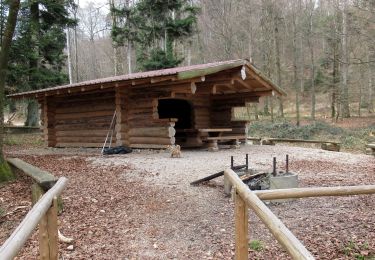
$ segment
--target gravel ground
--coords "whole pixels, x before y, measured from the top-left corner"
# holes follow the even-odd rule
[[[73,252],[66,249],[68,245],[60,245],[62,259],[232,259],[234,252],[234,206],[232,200],[223,196],[223,181],[222,177],[200,186],[189,186],[190,182],[227,168],[230,163],[230,155],[234,156],[236,165],[245,163],[245,153],[249,154],[251,168],[260,169],[271,169],[272,157],[277,156],[279,168],[283,168],[285,155],[289,154],[291,171],[298,173],[301,187],[315,186],[375,184],[375,160],[372,156],[277,145],[278,146],[244,146],[236,150],[221,150],[215,153],[198,150],[183,151],[183,158],[170,158],[168,153],[156,151],[143,151],[125,155],[108,156],[104,157],[96,155],[99,150],[56,149],[10,150],[8,156],[17,156],[58,176],[66,176],[70,179],[69,185],[63,196],[65,209],[60,218],[61,222],[60,227],[65,235],[76,239]],[[302,199],[279,204],[270,204],[269,207],[318,259],[353,259],[359,256],[364,256],[371,260],[375,254],[375,208],[374,195]],[[260,251],[250,250],[250,257],[258,259],[288,259],[287,255],[277,244],[270,233],[250,209],[249,224],[249,235],[252,240],[260,240],[264,248]],[[20,254],[20,259],[35,259],[37,255],[37,231]]]

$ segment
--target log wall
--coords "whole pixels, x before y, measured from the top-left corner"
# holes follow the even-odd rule
[[[190,101],[193,107],[193,125],[195,129],[204,128],[209,128],[210,126],[210,96],[208,95],[192,95],[188,100]]]
[[[158,100],[164,98],[177,98],[187,100],[192,106],[192,129],[213,128],[230,128],[234,130],[229,135],[246,134],[246,121],[232,121],[233,107],[244,106],[250,99],[254,101],[258,98],[230,95],[210,95],[210,93],[198,93],[194,94],[187,92],[176,95],[170,88],[131,87],[125,88],[115,86],[111,89],[106,89],[89,92],[72,93],[64,96],[47,96],[40,100],[41,104],[44,137],[48,146],[67,147],[101,147],[105,140],[114,112],[116,111],[115,129],[112,141],[113,145],[124,145],[143,148],[159,148],[175,144],[177,136],[181,142],[191,143],[191,145],[202,145],[201,140],[197,140],[197,132],[180,132],[176,135],[175,123],[169,119],[159,119],[158,108]]]
[[[55,146],[60,147],[102,147],[109,129],[114,112],[116,108],[114,91],[99,91],[94,93],[80,93],[68,96],[51,98],[51,104],[52,102],[56,105],[55,114],[55,129],[56,141]],[[116,133],[114,133],[112,140],[112,144],[116,143]]]
[[[233,107],[240,107],[245,106],[245,101],[240,99],[240,100],[220,98],[220,99],[213,97],[211,101],[210,118],[210,123],[212,128],[233,128],[232,132],[225,133],[222,135],[243,135],[247,133],[247,121],[233,121]]]
[[[123,127],[127,127],[128,135],[128,143],[131,147],[142,148],[161,148],[175,143],[175,136],[174,138],[175,131],[173,127],[174,123],[164,119],[159,119],[157,107],[159,98],[164,98],[170,96],[170,92],[161,90],[148,90],[144,88],[140,88],[138,89],[130,89],[128,92],[128,102],[127,123],[123,123]]]

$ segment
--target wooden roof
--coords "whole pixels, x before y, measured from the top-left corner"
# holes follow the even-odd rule
[[[176,85],[187,84],[193,84],[195,89],[210,85],[214,89],[210,90],[213,94],[225,94],[247,92],[258,92],[262,95],[286,95],[286,93],[266,77],[247,60],[243,59],[233,60],[181,67],[122,75],[92,80],[66,85],[19,93],[8,95],[8,97],[17,98],[29,97],[30,98],[39,98],[43,96],[53,96],[68,93],[89,91],[95,89],[99,89],[119,87],[132,87],[141,86],[154,87],[167,86],[172,87]]]

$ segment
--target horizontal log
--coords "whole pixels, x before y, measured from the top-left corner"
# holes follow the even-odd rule
[[[245,140],[246,138],[246,136],[244,135],[236,135],[238,136],[231,135],[233,136],[228,136],[212,137],[205,137],[204,140],[209,140],[207,141],[212,140]]]
[[[211,113],[211,111],[207,109],[196,109],[193,111],[195,116],[205,116],[209,117]]]
[[[158,118],[158,114],[156,113],[152,113],[152,110],[151,113],[139,114],[135,115],[129,114],[127,117],[128,120],[153,120]]]
[[[194,119],[196,121],[202,121],[200,122],[204,121],[202,122],[206,121],[209,122],[210,121],[210,117],[208,116],[195,116]]]
[[[129,124],[127,123],[116,123],[115,126],[115,131],[118,132],[128,132],[129,128]]]
[[[288,142],[301,143],[299,142],[308,143],[325,143],[338,144],[342,144],[339,142],[333,141],[315,140],[311,140],[297,139],[279,138],[268,138],[266,139],[271,141],[278,142]]]
[[[8,163],[13,167],[21,171],[30,177],[41,186],[44,190],[48,190],[50,188],[56,183],[57,179],[57,178],[50,173],[34,166],[21,160],[17,158],[10,158],[6,160],[8,161]]]
[[[175,142],[175,138],[173,137],[169,138],[159,137],[129,137],[129,142],[132,144],[156,144],[169,145],[173,145]]]
[[[50,208],[52,203],[53,199],[61,195],[62,191],[66,186],[68,181],[65,177],[61,177],[53,187],[44,194],[32,208],[25,217],[8,239],[3,244],[0,249],[0,259],[11,259],[15,258],[18,253],[32,234],[35,229],[42,218]]]
[[[300,188],[282,189],[255,191],[255,193],[260,199],[265,200],[281,199],[298,198],[312,197],[331,196],[347,196],[352,195],[371,194],[375,194],[375,185],[361,185],[359,186],[350,186],[328,187],[322,187]]]
[[[168,145],[164,145],[150,144],[149,144],[132,144],[128,145],[132,148],[147,149],[165,149],[169,146]]]
[[[114,100],[115,102],[115,98],[114,96],[110,96],[110,97],[105,96],[103,97],[98,97],[91,99],[70,100],[60,101],[54,101],[56,105],[56,108],[60,108],[78,107],[87,107],[95,105],[104,105],[106,104],[114,107],[115,105]]]
[[[148,99],[144,100],[135,100],[129,101],[129,107],[137,109],[145,109],[155,107],[157,107],[158,103],[157,99]]]
[[[116,133],[115,138],[116,136],[116,140],[127,140],[129,137],[127,133],[123,133],[119,132],[121,133]]]
[[[127,113],[130,114],[138,114],[151,113],[155,111],[151,108],[153,107],[143,108],[138,108],[132,107],[128,109]]]
[[[99,92],[94,92],[89,94],[85,94],[81,93],[73,94],[68,95],[59,97],[58,98],[54,97],[51,101],[52,102],[53,101],[56,105],[56,103],[60,103],[64,104],[71,103],[86,102],[98,100],[108,99],[115,98],[115,94],[114,91],[108,92],[101,91]]]
[[[61,131],[70,131],[83,130],[81,131],[90,130],[108,130],[110,126],[110,123],[106,123],[96,123],[78,124],[74,124],[68,125],[70,124],[57,125],[55,126],[56,132]]]
[[[90,105],[84,106],[75,106],[65,107],[60,107],[55,110],[55,114],[61,114],[80,113],[90,112],[101,111],[105,111],[109,110],[113,112],[115,110],[115,106],[113,104],[109,103],[108,104],[104,104],[100,105],[97,104],[89,106]]]
[[[94,129],[90,130],[86,129],[81,129],[83,130],[70,130],[60,131],[56,131],[56,136],[59,137],[100,137],[105,136],[108,132],[108,128],[107,130],[103,129]]]
[[[104,143],[107,133],[106,133],[101,136],[102,137],[88,136],[83,137],[81,136],[75,137],[71,136],[67,137],[61,137],[57,136],[56,139],[57,142],[70,142],[68,143],[79,142],[100,143],[100,142]],[[115,140],[116,138],[116,133],[113,133],[113,135],[112,139]],[[109,136],[108,138],[110,138],[110,133]]]
[[[77,113],[60,114],[56,114],[55,118],[57,119],[55,120],[63,120],[78,119],[94,117],[107,116],[113,115],[114,114],[114,110],[106,110],[104,111],[85,112]]]
[[[194,127],[195,126],[197,128],[205,128],[210,127],[209,123],[211,122],[208,121],[195,121]]]
[[[130,137],[174,137],[176,132],[176,130],[172,127],[147,127],[145,128],[134,128],[130,129],[128,133]]]
[[[225,177],[232,183],[236,191],[250,208],[251,208],[279,242],[294,259],[315,259],[311,254],[304,246],[291,232],[271,211],[257,196],[254,192],[250,190],[248,186],[242,182],[242,181],[234,171],[230,169],[224,171]]]
[[[81,147],[88,148],[102,148],[104,143],[104,141],[101,143],[91,143],[87,142],[77,143],[64,143],[60,142],[56,143],[55,147],[66,148],[77,148]],[[112,146],[116,145],[115,144],[115,141],[113,141]],[[107,147],[109,143],[110,142],[107,142]]]
[[[80,119],[68,120],[60,120],[56,121],[55,126],[55,127],[66,126],[70,126],[75,127],[79,125],[83,125],[84,127],[82,128],[85,128],[86,125],[97,125],[99,129],[100,127],[101,129],[101,125],[104,125],[104,127],[108,128],[110,124],[112,117],[110,116],[105,116],[107,117],[91,118]]]

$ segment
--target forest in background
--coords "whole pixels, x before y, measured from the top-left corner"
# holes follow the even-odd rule
[[[184,0],[167,1],[133,0],[111,0],[107,3],[100,5],[90,2],[83,7],[69,1],[64,4],[70,20],[77,21],[76,25],[68,19],[64,23],[70,27],[65,30],[65,60],[60,72],[70,75],[71,83],[98,78],[135,72],[146,69],[139,58],[139,50],[150,49],[155,46],[166,55],[170,53],[175,60],[167,65],[176,65],[180,66],[232,59],[247,58],[267,76],[287,92],[288,96],[281,99],[271,98],[264,99],[257,107],[249,107],[251,111],[265,117],[290,117],[297,118],[297,124],[300,117],[330,117],[336,120],[352,116],[367,116],[374,113],[375,67],[375,0]],[[191,15],[194,19],[187,25],[178,28],[183,20]],[[44,78],[45,82],[41,87],[56,85],[56,81]],[[168,6],[167,10],[159,7],[167,2],[171,2],[173,6]],[[12,91],[20,91],[19,86],[9,86]],[[156,32],[157,36],[148,34],[149,31]],[[176,37],[170,38],[171,29]],[[146,55],[153,55],[152,51],[142,54]],[[58,79],[69,81],[67,77]]]

